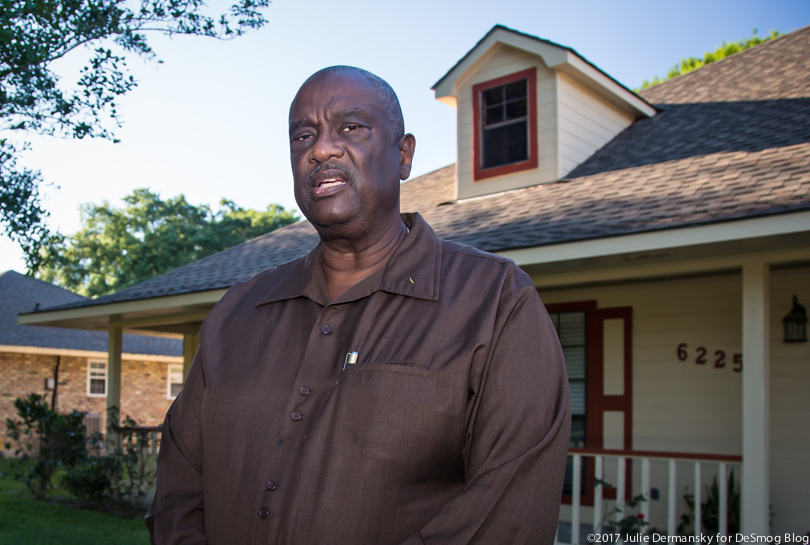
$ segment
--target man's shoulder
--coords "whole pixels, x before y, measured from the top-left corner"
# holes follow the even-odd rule
[[[306,255],[293,260],[242,278],[232,285],[216,305],[209,315],[209,318],[216,315],[231,314],[246,308],[253,308],[272,292],[285,287],[289,287],[291,283],[299,283],[304,275]]]
[[[257,291],[261,292],[266,291],[273,287],[285,284],[290,280],[296,279],[298,274],[304,270],[306,257],[308,256],[304,255],[295,259],[242,278],[235,283],[228,291],[232,291],[246,293]]]
[[[530,277],[510,259],[493,253],[482,250],[470,245],[450,240],[441,239],[443,265],[459,265],[474,273],[500,276],[505,275],[511,278],[521,287],[534,287]]]

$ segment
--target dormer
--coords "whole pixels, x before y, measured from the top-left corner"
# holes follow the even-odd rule
[[[570,48],[497,25],[433,86],[437,99],[457,109],[457,161],[456,198],[461,199],[479,196],[551,182],[561,179],[636,120],[656,115],[655,108],[582,57]]]

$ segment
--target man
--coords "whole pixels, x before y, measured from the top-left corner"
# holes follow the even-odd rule
[[[291,106],[289,126],[296,201],[319,234],[321,243],[302,258],[236,283],[211,313],[201,328],[201,344],[182,392],[167,414],[158,466],[158,489],[147,519],[155,544],[277,544],[281,545],[496,544],[552,543],[556,529],[570,428],[567,380],[557,336],[528,276],[508,260],[459,244],[440,240],[418,214],[399,214],[399,182],[409,177],[416,139],[405,132],[396,95],[385,82],[364,70],[335,66],[316,73],[303,84]]]

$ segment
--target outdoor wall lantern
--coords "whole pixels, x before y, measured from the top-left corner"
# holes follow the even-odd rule
[[[793,307],[790,313],[783,318],[784,330],[784,343],[807,342],[808,338],[807,331],[808,317],[806,308],[799,303],[797,296],[793,295]]]

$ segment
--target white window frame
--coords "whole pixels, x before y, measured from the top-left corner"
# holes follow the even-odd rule
[[[87,380],[86,389],[87,397],[106,398],[108,390],[108,363],[106,360],[96,359],[91,359],[87,361]],[[93,376],[92,365],[95,363],[100,363],[104,365],[103,371],[104,387],[104,393],[101,394],[97,393],[91,393],[91,378],[100,379],[101,377],[97,375]],[[97,373],[100,371],[96,370],[94,371]]]
[[[171,387],[173,383],[172,378],[173,373],[179,373],[181,380],[180,384],[184,384],[183,369],[183,364],[169,364],[167,370],[167,383],[166,398],[172,400],[176,398],[176,396],[172,396],[172,392]]]

